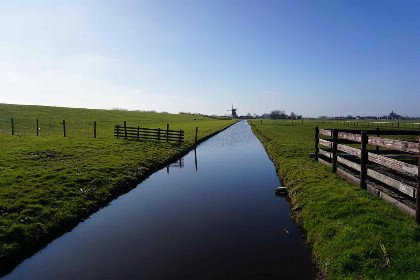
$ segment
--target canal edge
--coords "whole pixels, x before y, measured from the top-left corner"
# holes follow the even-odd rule
[[[314,280],[321,280],[326,279],[326,274],[321,271],[318,260],[314,252],[312,245],[307,240],[307,232],[304,227],[302,221],[297,220],[295,214],[299,210],[295,208],[296,204],[297,204],[296,199],[287,192],[286,200],[290,203],[291,207],[291,217],[297,226],[299,230],[302,235],[305,246],[309,249],[311,253],[311,257],[313,265],[313,268],[315,276]],[[281,185],[286,187],[286,189],[290,189],[289,188],[288,184],[284,182],[285,177],[280,174],[280,169],[277,162],[274,157],[270,153],[266,147],[264,138],[267,138],[260,133],[257,127],[248,121],[247,122],[250,126],[253,133],[261,143],[266,153],[269,158],[273,163],[276,171],[276,174],[280,181]],[[266,139],[266,141],[270,141],[270,139]],[[274,186],[273,191],[274,193]]]

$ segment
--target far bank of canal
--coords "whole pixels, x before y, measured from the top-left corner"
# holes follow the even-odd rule
[[[302,236],[290,216],[290,207],[285,199],[274,195],[274,188],[280,185],[273,163],[269,159],[262,145],[252,132],[250,126],[243,120],[201,144],[179,161],[155,173],[131,191],[117,199],[71,231],[49,244],[46,248],[22,263],[3,279],[249,279],[313,279],[314,273],[309,250],[305,247]]]

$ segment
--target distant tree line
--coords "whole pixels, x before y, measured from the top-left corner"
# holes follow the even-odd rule
[[[243,118],[247,118],[247,119],[251,118],[258,119],[302,119],[302,115],[297,115],[297,114],[293,112],[289,114],[288,114],[283,110],[274,110],[269,113],[265,113],[261,115],[253,114],[249,113],[245,116],[240,116]]]
[[[349,115],[345,116],[333,117],[324,116],[320,116],[319,119],[372,119],[376,120],[377,119],[396,120],[403,120],[418,119],[418,117],[403,116],[396,113],[392,111],[392,112],[387,115],[379,116],[355,116]]]

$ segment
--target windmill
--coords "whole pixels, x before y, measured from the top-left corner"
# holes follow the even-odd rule
[[[237,118],[238,117],[236,113],[237,109],[238,108],[234,109],[233,107],[233,103],[232,105],[232,109],[227,110],[227,111],[231,111],[231,116],[235,118]]]

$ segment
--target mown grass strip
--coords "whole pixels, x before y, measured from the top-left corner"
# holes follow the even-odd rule
[[[387,203],[331,173],[331,168],[318,163],[308,157],[308,153],[313,153],[314,145],[314,127],[320,124],[305,120],[303,125],[293,125],[288,121],[265,121],[254,121],[252,125],[253,131],[260,139],[267,151],[274,160],[280,177],[283,183],[288,189],[293,209],[293,217],[297,222],[307,233],[306,238],[312,249],[313,255],[323,276],[328,279],[420,279],[420,228],[413,219],[393,207]],[[328,124],[328,128],[335,128]]]

